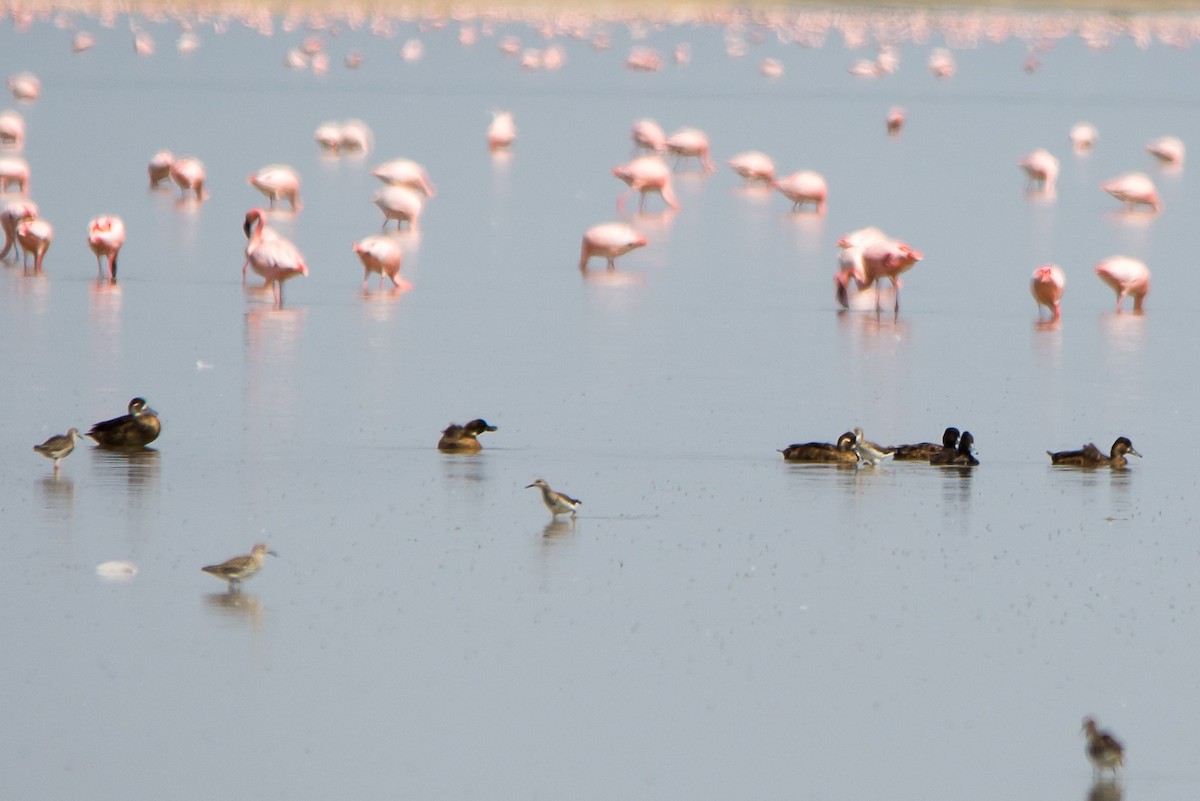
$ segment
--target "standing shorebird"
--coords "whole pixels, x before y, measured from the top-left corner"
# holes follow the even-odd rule
[[[222,563],[201,568],[205,572],[226,581],[231,592],[239,589],[241,581],[252,577],[260,571],[265,555],[279,556],[273,551],[269,550],[266,544],[260,543],[254,546],[250,554],[234,557]]]
[[[1094,777],[1099,778],[1105,770],[1110,771],[1115,781],[1117,767],[1123,767],[1123,755],[1124,749],[1121,743],[1107,731],[1099,730],[1094,719],[1086,716],[1083,721],[1082,729],[1086,737],[1086,753],[1094,768]]]
[[[554,517],[564,514],[570,514],[573,519],[575,517],[577,508],[581,505],[580,501],[560,492],[551,489],[544,480],[539,478],[525,488],[537,487],[541,490],[543,501]]]
[[[61,461],[73,452],[76,441],[82,438],[77,428],[71,427],[66,434],[52,436],[40,445],[33,446],[33,450],[48,458],[53,460],[55,473],[59,472]]]
[[[873,466],[877,465],[892,457],[892,453],[888,452],[871,442],[866,440],[862,428],[858,427],[854,429],[854,439],[853,450],[863,463]]]

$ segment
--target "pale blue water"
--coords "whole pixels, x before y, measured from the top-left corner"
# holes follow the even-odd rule
[[[308,34],[197,27],[202,49],[179,58],[175,23],[150,24],[159,52],[139,59],[123,16],[112,30],[81,17],[99,45],[71,56],[68,33],[41,22],[26,33],[0,27],[4,70],[37,72],[43,98],[25,106],[33,196],[58,233],[41,278],[7,265],[0,276],[0,452],[5,678],[0,684],[0,790],[9,798],[633,798],[1085,798],[1091,785],[1078,722],[1090,713],[1128,742],[1126,799],[1174,799],[1196,794],[1196,592],[1193,310],[1200,288],[1194,262],[1192,170],[1164,175],[1141,147],[1163,133],[1200,143],[1198,52],[1119,38],[1104,52],[1064,39],[1027,75],[1018,41],[957,51],[958,75],[939,82],[924,68],[930,42],[900,45],[901,71],[873,81],[846,73],[863,51],[784,45],[772,35],[730,60],[719,28],[664,24],[642,39],[669,57],[663,73],[631,74],[620,66],[633,40],[616,24],[608,52],[562,37],[569,61],[559,73],[526,72],[496,48],[502,34],[543,42],[516,22],[464,49],[453,26],[423,33],[410,21],[391,40],[349,29],[325,38],[334,63],[327,77],[285,70],[282,55]],[[630,157],[629,126],[643,116],[708,132],[719,172],[677,174],[678,215],[629,218],[651,243],[583,281],[575,267],[582,230],[616,217],[613,166]],[[438,189],[405,253],[409,294],[363,293],[351,242],[380,229],[370,166],[401,155],[424,163]],[[270,162],[290,163],[302,174],[304,211],[272,221],[305,252],[312,275],[288,283],[284,310],[240,287],[244,211],[263,203],[244,177]],[[837,314],[831,282],[838,236],[876,224],[927,254],[905,278],[901,315]],[[775,450],[858,426],[882,443],[937,439],[948,424],[973,431],[982,465],[971,473],[903,463],[861,470],[786,465]],[[52,434],[119,415],[133,395],[146,396],[164,420],[155,452],[132,458],[80,446],[58,476],[29,447]],[[831,184],[827,216],[793,215],[782,196],[744,191],[724,160],[748,148],[771,153],[782,172],[817,168]],[[205,161],[212,198],[197,208],[146,190],[145,162],[162,147]],[[1155,275],[1144,317],[1121,314],[1090,267],[1114,252],[1144,258]],[[1044,452],[1110,442],[1122,433],[1146,456],[1125,473],[1051,470]],[[97,284],[84,226],[102,212],[122,214],[130,231],[116,290]],[[1134,168],[1154,175],[1167,208],[1154,219],[1123,217],[1097,184]],[[321,122],[354,116],[371,124],[377,148],[364,160],[323,158],[311,136]],[[1028,276],[1043,261],[1058,261],[1069,276],[1061,330],[1039,331]],[[237,598],[200,570],[260,541],[280,552]],[[1031,202],[1016,160],[1041,146],[1063,162],[1056,201]],[[498,426],[478,456],[444,456],[434,449],[441,428],[479,416]],[[530,482],[538,476],[584,501],[578,520],[552,525]],[[483,140],[491,109],[511,109],[519,132],[510,161],[493,161]],[[1071,154],[1066,133],[1084,118],[1101,131],[1091,156]],[[141,569],[131,583],[106,583],[93,569],[107,559],[132,559]],[[894,103],[909,109],[903,136],[887,139],[883,117]],[[426,44],[423,61],[405,64],[397,52],[414,35]],[[777,82],[757,73],[768,54],[787,67]],[[691,65],[668,63],[679,41],[691,43]],[[350,48],[365,56],[357,72],[340,66]]]

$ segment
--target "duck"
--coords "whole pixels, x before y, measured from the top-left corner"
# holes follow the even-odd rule
[[[891,452],[865,439],[862,427],[856,427],[854,431],[854,442],[852,446],[854,451],[862,462],[872,466],[877,465],[892,457]]]
[[[59,471],[61,461],[73,452],[76,441],[80,439],[80,434],[77,428],[71,427],[66,434],[52,436],[40,445],[34,445],[33,450],[47,458],[53,460],[55,474]]]
[[[958,429],[953,427],[947,427],[944,432],[941,444],[927,442],[889,447],[895,460],[928,461],[945,450],[956,451],[960,433]]]
[[[128,449],[143,448],[160,436],[161,424],[156,413],[142,397],[135,397],[128,403],[128,414],[94,424],[87,433],[101,448]]]
[[[582,502],[565,494],[551,489],[544,480],[539,478],[524,488],[540,488],[544,503],[554,517],[564,514],[569,514],[573,519],[576,515],[576,511]]]
[[[451,452],[476,452],[482,449],[477,439],[478,435],[487,432],[493,432],[498,429],[482,419],[475,419],[462,426],[452,423],[444,430],[437,446],[439,450]]]
[[[798,444],[793,444],[780,451],[785,461],[794,462],[825,463],[856,463],[859,458],[852,448],[856,437],[853,432],[846,432],[839,437],[836,444],[813,442]]]
[[[957,448],[944,448],[930,458],[930,464],[935,465],[970,466],[975,466],[979,464],[978,459],[972,454],[971,449],[974,440],[969,431],[964,431],[959,438]]]
[[[1094,768],[1094,774],[1098,777],[1105,770],[1109,770],[1115,778],[1117,768],[1123,766],[1123,746],[1111,733],[1099,729],[1094,719],[1086,716],[1083,721],[1082,729],[1086,737],[1085,751]]]
[[[268,549],[267,544],[259,543],[254,545],[250,554],[234,557],[219,564],[202,567],[201,570],[227,582],[230,591],[236,591],[239,587],[242,580],[251,578],[260,571],[266,555],[279,556],[273,551]]]
[[[1121,436],[1116,439],[1111,448],[1109,456],[1105,456],[1093,443],[1086,444],[1082,449],[1073,451],[1047,452],[1051,459],[1053,465],[1072,466],[1091,468],[1110,467],[1114,469],[1124,469],[1128,463],[1125,455],[1130,454],[1141,458],[1141,454],[1136,451],[1131,441],[1127,437]]]

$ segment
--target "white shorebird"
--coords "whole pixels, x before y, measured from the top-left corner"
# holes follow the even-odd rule
[[[569,514],[575,518],[577,508],[581,505],[580,501],[560,492],[551,489],[544,480],[539,478],[525,488],[537,487],[541,490],[543,501],[554,517],[563,514]]]
[[[892,453],[885,451],[865,439],[864,433],[861,427],[854,428],[855,439],[852,448],[862,462],[874,466],[892,458]]]

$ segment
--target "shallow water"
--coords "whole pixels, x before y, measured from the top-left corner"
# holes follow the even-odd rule
[[[197,28],[203,47],[185,58],[173,52],[176,23],[148,23],[159,52],[138,59],[124,16],[112,30],[78,17],[99,43],[72,57],[68,33],[42,21],[23,33],[0,27],[5,67],[39,74],[43,97],[25,106],[33,196],[58,233],[40,277],[8,264],[0,274],[1,477],[7,679],[0,684],[0,786],[10,798],[247,797],[641,798],[1086,797],[1092,784],[1077,725],[1089,713],[1127,741],[1127,799],[1183,798],[1200,788],[1193,720],[1200,682],[1191,642],[1197,610],[1190,410],[1200,382],[1190,350],[1200,278],[1191,267],[1197,205],[1189,168],[1165,174],[1141,148],[1163,133],[1200,143],[1196,49],[1061,39],[1029,74],[1017,40],[956,51],[958,75],[938,82],[924,66],[939,38],[899,44],[900,72],[866,81],[846,69],[871,51],[789,46],[770,35],[730,59],[719,27],[663,24],[639,39],[613,24],[611,51],[566,38],[561,72],[526,72],[495,47],[501,34],[542,45],[528,25],[511,23],[463,48],[454,25],[432,30],[398,22],[393,39],[348,29],[322,34],[334,62],[327,77],[283,69],[283,53],[311,32]],[[576,268],[581,231],[611,218],[623,187],[609,171],[630,156],[629,125],[643,116],[708,132],[718,173],[677,172],[680,213],[626,216],[651,243],[582,279]],[[263,202],[244,176],[268,162],[292,163],[303,177],[303,212],[271,219],[304,250],[312,275],[286,284],[284,308],[240,286],[244,211]],[[417,235],[403,235],[408,293],[364,291],[350,242],[380,230],[370,166],[401,155],[424,162],[437,186]],[[973,431],[982,465],[971,472],[900,463],[855,470],[783,464],[776,449],[858,426],[881,443],[936,439],[947,424]],[[905,278],[900,314],[837,313],[831,279],[838,236],[876,224],[927,254]],[[81,446],[58,475],[28,448],[50,435],[120,414],[134,394],[146,397],[164,420],[154,451],[128,456]],[[770,152],[782,173],[817,168],[831,183],[828,215],[793,214],[781,195],[744,189],[723,161],[747,148]],[[199,206],[145,188],[145,162],[163,146],[206,162],[211,198]],[[1090,267],[1114,252],[1145,258],[1155,275],[1144,317],[1121,313]],[[1124,473],[1052,470],[1044,453],[1122,434],[1146,456]],[[116,287],[98,282],[83,230],[102,211],[122,214],[130,231]],[[1165,198],[1162,215],[1123,215],[1097,184],[1135,168],[1152,174]],[[353,116],[369,122],[377,146],[365,159],[323,157],[311,136],[320,122]],[[1058,261],[1069,277],[1060,329],[1039,328],[1028,276],[1043,261]],[[198,568],[246,551],[258,540],[281,553],[232,596]],[[432,447],[445,424],[479,416],[498,426],[478,456],[443,456]],[[1016,159],[1041,146],[1063,162],[1054,202],[1028,197]],[[641,75],[620,66],[632,43],[671,49],[689,42],[692,63]],[[530,482],[538,476],[584,501],[578,520],[551,523]],[[491,109],[512,110],[519,134],[510,158],[492,158],[483,140]],[[1101,131],[1094,153],[1074,156],[1066,132],[1084,118]],[[131,559],[141,571],[128,583],[100,580],[96,564]],[[901,137],[886,137],[883,116],[896,103],[910,114]],[[410,36],[425,42],[425,58],[406,64],[397,53]],[[779,57],[787,72],[772,82],[757,71],[763,56]],[[353,72],[339,62],[353,48],[365,58]]]

